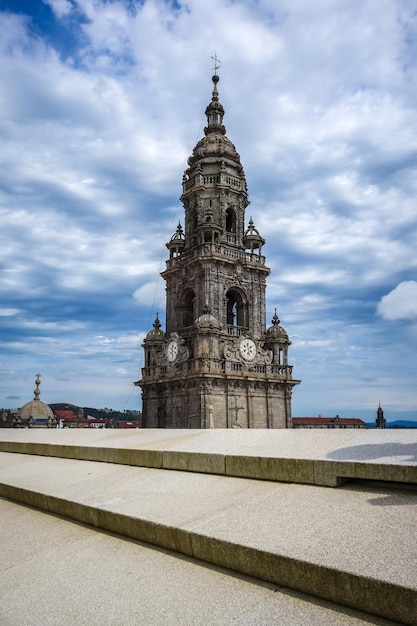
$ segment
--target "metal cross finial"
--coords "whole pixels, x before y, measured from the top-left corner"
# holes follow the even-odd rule
[[[217,75],[217,71],[220,67],[221,63],[220,59],[218,59],[217,54],[215,51],[215,55],[211,57],[214,61],[214,74]]]

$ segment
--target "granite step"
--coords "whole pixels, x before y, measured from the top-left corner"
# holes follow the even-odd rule
[[[326,486],[338,486],[352,479],[357,479],[417,484],[417,430],[244,430],[155,430],[149,429],[123,430],[69,429],[0,429],[0,451],[22,453],[176,470]]]
[[[0,496],[134,539],[146,542],[271,583],[283,586],[405,624],[417,624],[417,553],[416,530],[417,495],[416,490],[354,484],[347,484],[335,489],[319,486],[206,473],[188,472],[147,467],[10,452],[0,452]]]
[[[279,586],[257,580],[183,556],[179,558],[176,553],[135,541],[17,503],[0,498],[1,537],[0,542],[1,557],[0,578],[1,597],[0,622],[3,626],[32,626],[36,625],[71,626],[128,626],[132,625],[161,626],[227,626],[281,625],[290,626],[395,626],[396,622],[372,616]]]

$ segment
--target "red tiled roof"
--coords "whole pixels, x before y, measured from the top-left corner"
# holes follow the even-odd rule
[[[71,420],[75,420],[78,418],[77,417],[73,410],[69,409],[58,409],[54,411],[55,415],[60,419]]]
[[[292,418],[293,424],[300,424],[323,425],[335,423],[340,423],[344,425],[358,425],[366,426],[366,423],[362,420],[358,418],[338,418],[334,417],[330,418],[326,417],[297,417]]]

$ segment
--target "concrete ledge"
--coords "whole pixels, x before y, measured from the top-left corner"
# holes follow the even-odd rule
[[[191,453],[182,451],[167,450],[162,453],[162,468],[165,469],[185,471],[226,475],[225,456],[221,454],[215,454],[211,453],[207,454],[200,452]]]
[[[402,483],[417,484],[417,465],[371,463],[350,461],[332,461],[316,460],[314,463],[314,484],[325,486],[339,486],[351,479],[359,479]]]
[[[44,442],[40,443],[34,442],[4,441],[0,441],[0,451],[7,452],[81,460],[85,460],[137,466],[158,468],[162,467],[162,451],[154,450],[89,446],[55,444]]]
[[[23,503],[108,531],[133,539],[143,541],[268,582],[281,585],[353,608],[409,625],[415,626],[417,611],[417,590],[363,576],[268,552],[242,544],[221,540],[180,528],[170,527],[150,521],[86,505],[49,495],[42,494],[0,483],[0,495],[9,499]]]
[[[417,611],[417,547],[414,540],[417,493],[407,490],[371,489],[355,485],[336,490],[318,486],[255,480],[228,476],[119,465],[108,463],[11,453],[0,453],[0,496],[134,539],[146,542],[275,584],[284,586],[406,624],[414,624]]]
[[[293,559],[277,554],[268,553],[246,546],[232,544],[206,537],[193,537],[192,545],[194,557],[270,582],[282,585],[351,607],[394,620],[398,622],[415,626],[415,616],[417,612],[417,595],[415,589],[402,587],[362,576],[355,576],[347,572],[324,567],[313,563]]]
[[[180,625],[209,626],[245,626],[281,624],[288,626],[367,626],[371,623],[380,626],[394,626],[392,621],[366,614],[280,586],[250,578],[215,566],[209,566],[189,557],[178,558],[175,553],[107,532],[17,503],[0,498],[1,548],[0,586],[2,591],[1,624],[9,626],[19,626],[31,624],[109,626],[143,624],[147,626]],[[44,584],[28,585],[28,581],[54,581]]]
[[[323,454],[324,444],[320,442],[320,454],[316,455],[317,434],[310,431],[246,431],[243,436],[232,431],[178,431],[145,431],[123,434],[118,431],[106,431],[102,433],[94,433],[59,431],[12,430],[2,429],[0,433],[0,451],[63,458],[104,462],[142,467],[158,468],[268,480],[337,487],[350,479],[360,479],[417,484],[417,431],[391,433],[387,431],[349,435],[331,432],[322,434],[328,450]],[[305,449],[310,442],[311,446],[307,454]],[[69,439],[73,439],[73,443],[64,443]],[[359,442],[356,446],[346,445]]]
[[[306,484],[315,484],[314,464],[313,461],[306,459],[284,458],[251,456],[233,456],[229,455],[225,457],[226,475],[240,477],[277,481],[290,482]]]

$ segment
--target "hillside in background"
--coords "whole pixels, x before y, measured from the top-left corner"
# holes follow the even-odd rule
[[[398,420],[391,422],[387,422],[387,428],[399,429],[402,428],[411,428],[416,429],[417,427],[417,422],[412,420]],[[367,425],[368,429],[376,428],[375,422],[368,422]]]
[[[141,420],[141,412],[132,410],[118,411],[113,411],[110,409],[98,409],[90,407],[81,407],[68,403],[56,403],[49,405],[53,411],[56,410],[64,410],[66,409],[73,410],[77,415],[81,408],[85,417],[89,416],[99,419],[128,420],[131,421]]]

